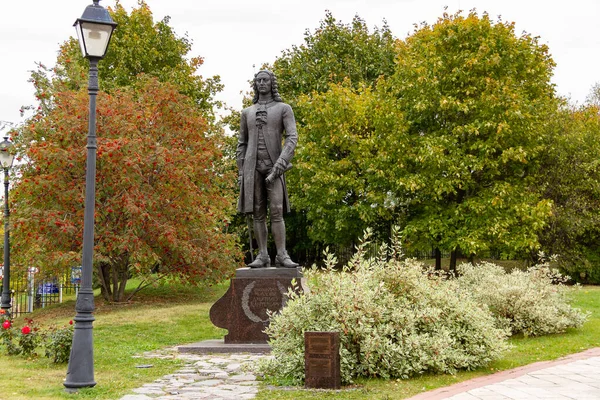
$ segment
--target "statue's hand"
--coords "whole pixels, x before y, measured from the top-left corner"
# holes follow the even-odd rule
[[[285,166],[281,163],[280,162],[276,162],[276,163],[273,167],[270,175],[273,175],[274,177],[278,177],[282,175],[285,171],[286,170]]]
[[[283,174],[286,170],[286,161],[282,159],[278,159],[274,166],[272,168],[270,174],[266,177],[265,182],[268,184],[270,184]]]
[[[237,180],[238,186],[241,186],[243,179],[243,174],[241,173],[238,174],[238,178]]]

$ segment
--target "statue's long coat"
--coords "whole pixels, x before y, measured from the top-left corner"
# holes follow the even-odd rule
[[[240,130],[236,155],[238,168],[242,176],[238,206],[238,212],[247,213],[253,213],[254,177],[257,159],[258,129],[256,123],[256,112],[258,107],[256,104],[243,110],[241,114]],[[267,149],[273,165],[280,158],[289,163],[293,157],[298,138],[295,120],[292,108],[286,103],[274,101],[266,104],[267,112],[267,123],[262,129]],[[290,211],[289,201],[284,174],[279,177],[282,181],[284,193],[284,209],[286,213]]]

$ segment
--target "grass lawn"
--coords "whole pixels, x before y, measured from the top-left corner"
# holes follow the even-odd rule
[[[151,288],[138,294],[129,305],[110,305],[97,298],[94,328],[94,350],[96,387],[82,390],[77,394],[66,394],[62,383],[66,376],[67,365],[54,365],[43,357],[31,360],[18,356],[6,356],[1,345],[0,348],[0,399],[118,399],[133,389],[178,369],[183,363],[175,359],[142,359],[133,357],[144,352],[212,338],[221,338],[227,332],[213,326],[209,320],[208,312],[213,303],[228,289],[226,284],[210,288],[188,288],[176,285]],[[338,392],[330,391],[311,391],[300,389],[262,387],[257,397],[262,400],[271,399],[401,399],[421,392],[501,370],[515,367],[542,360],[553,359],[600,345],[600,288],[586,287],[573,294],[574,304],[592,313],[589,322],[580,330],[573,330],[566,334],[537,338],[512,338],[514,347],[504,358],[480,370],[460,373],[454,376],[423,376],[406,381],[366,380],[357,382],[355,387]],[[63,325],[74,317],[74,300],[62,304],[37,311],[31,317],[43,326],[54,324]],[[141,364],[152,364],[153,368],[141,369],[135,367]]]
[[[21,356],[7,356],[0,345],[0,399],[70,399],[74,398],[105,399],[118,399],[133,389],[178,369],[183,362],[175,359],[141,359],[132,357],[145,352],[222,336],[227,332],[213,326],[208,317],[209,310],[214,301],[222,295],[227,287],[223,285],[210,288],[191,288],[176,285],[153,288],[140,292],[128,305],[109,305],[97,296],[94,329],[94,375],[97,385],[90,389],[83,389],[76,395],[65,393],[63,383],[66,376],[67,364],[54,365],[45,357],[28,360]],[[28,316],[43,326],[67,324],[75,315],[75,302],[71,300],[62,304],[41,309]],[[141,364],[152,364],[153,368],[135,368]],[[23,322],[21,318],[16,321],[17,326]]]

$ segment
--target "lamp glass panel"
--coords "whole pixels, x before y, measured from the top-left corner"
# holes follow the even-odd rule
[[[7,147],[3,147],[1,148],[0,149],[0,163],[3,168],[10,168],[12,165],[14,159],[14,155],[10,153],[8,148]]]
[[[81,23],[79,22],[78,21],[75,25],[75,29],[77,34],[78,40],[82,54],[84,58],[87,57],[84,40],[83,41],[83,36],[81,30]]]
[[[106,52],[113,28],[111,25],[100,24],[87,22],[81,22],[81,31],[85,44],[85,50],[87,50],[87,56],[96,57],[103,57]]]

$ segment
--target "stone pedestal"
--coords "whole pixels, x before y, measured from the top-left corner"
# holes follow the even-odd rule
[[[292,285],[292,280],[296,279],[296,290],[301,292],[304,288],[304,279],[300,268],[262,268],[254,269],[246,267],[238,269],[235,277],[231,279],[230,287],[223,297],[218,300],[210,309],[210,319],[215,326],[226,329],[230,332],[224,338],[224,344],[235,343],[267,343],[269,337],[263,332],[269,323],[267,310],[275,312],[283,308],[287,300],[287,291]]]

